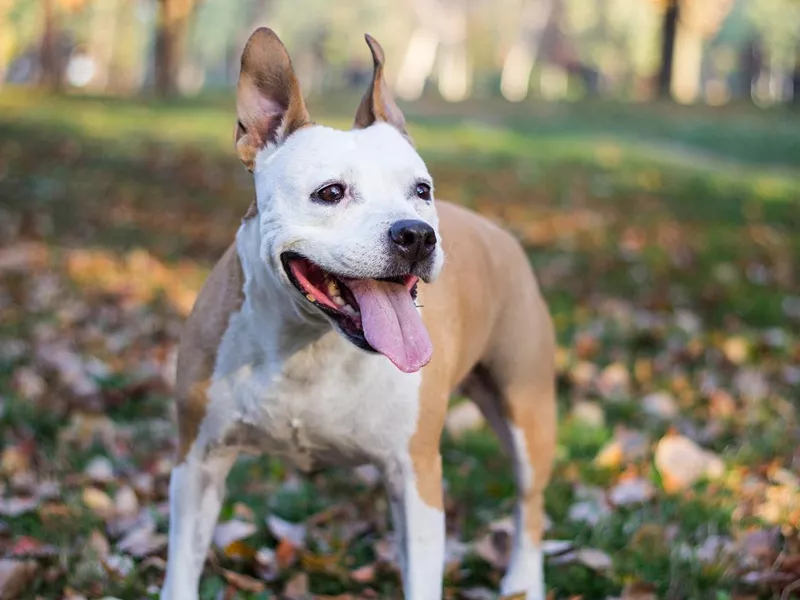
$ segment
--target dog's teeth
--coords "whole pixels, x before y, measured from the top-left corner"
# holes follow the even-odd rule
[[[332,298],[339,295],[339,291],[338,286],[335,280],[329,280],[327,286],[328,295]]]
[[[339,295],[333,295],[332,297],[333,301],[337,306],[342,307],[347,306],[346,303],[343,298]]]
[[[306,295],[306,296],[309,301],[314,302],[315,302],[313,295],[309,294]]]
[[[357,310],[350,305],[345,303],[343,307],[342,305],[342,312],[351,316],[356,316],[359,314]]]

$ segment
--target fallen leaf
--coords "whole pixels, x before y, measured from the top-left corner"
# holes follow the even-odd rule
[[[29,560],[23,561],[11,559],[0,559],[0,600],[12,600],[23,595],[24,591],[28,588],[35,578],[38,570],[38,564],[34,561]]]
[[[85,506],[94,512],[102,518],[106,518],[112,515],[114,511],[114,503],[110,496],[101,490],[94,487],[87,487],[83,489],[82,500]]]
[[[166,535],[156,533],[155,528],[155,524],[151,522],[146,522],[145,524],[130,531],[118,542],[117,546],[120,551],[135,557],[143,557],[158,552],[166,546],[168,539]]]
[[[357,583],[364,584],[372,582],[375,577],[375,564],[367,564],[355,570],[350,573],[350,578]]]
[[[112,554],[102,559],[102,563],[103,565],[109,573],[121,579],[126,579],[132,574],[135,568],[135,563],[131,557],[118,554]]]
[[[299,573],[290,579],[285,586],[283,593],[284,597],[288,600],[301,600],[305,598],[309,592],[309,587],[308,576],[304,573]]]
[[[626,584],[622,591],[622,594],[619,600],[659,600],[655,592],[655,587],[651,584],[637,581]]]
[[[284,537],[279,543],[276,549],[275,554],[278,566],[282,569],[286,569],[292,565],[297,560],[298,554],[298,548],[289,540]]]
[[[573,407],[570,413],[570,418],[582,424],[595,429],[602,429],[605,425],[605,413],[602,407],[599,403],[590,401],[579,401]]]
[[[242,540],[252,535],[256,532],[257,528],[254,524],[239,520],[235,519],[220,523],[216,527],[213,534],[213,543],[220,548],[224,549],[235,542]]]
[[[655,455],[655,464],[662,478],[664,489],[670,493],[685,490],[704,477],[711,479],[720,477],[724,472],[724,463],[718,456],[702,448],[689,438],[675,434],[670,434],[661,439],[656,448]]]
[[[253,558],[256,572],[261,579],[268,582],[276,580],[280,574],[280,570],[275,551],[269,548],[260,548],[255,554]]]
[[[655,490],[652,484],[646,479],[639,477],[623,478],[609,492],[609,500],[616,506],[625,506],[647,502],[653,498],[655,494]]]
[[[139,504],[137,496],[132,487],[127,485],[124,485],[119,488],[115,494],[114,499],[115,515],[118,517],[128,517],[136,515],[139,511]]]
[[[641,403],[643,411],[647,414],[658,419],[665,421],[669,421],[675,418],[678,414],[678,408],[677,403],[673,395],[666,391],[658,391],[647,395],[643,398]]]
[[[9,498],[0,498],[0,516],[15,517],[35,511],[39,507],[40,503],[39,498],[27,498],[11,497]]]
[[[252,577],[225,569],[222,569],[222,575],[228,583],[238,589],[248,592],[255,593],[259,593],[265,590],[266,588],[265,584],[261,581]]]
[[[99,483],[107,483],[114,480],[114,472],[113,465],[109,459],[101,456],[102,457],[96,457],[89,462],[84,470],[84,472],[92,482]]]
[[[589,548],[582,548],[550,559],[551,564],[555,565],[570,564],[581,564],[595,571],[605,571],[611,569],[613,565],[612,561],[609,555],[599,549]]]
[[[0,456],[0,472],[8,476],[30,469],[30,459],[31,455],[30,450],[27,446],[17,445],[13,445],[5,447]]]
[[[485,423],[485,419],[482,413],[475,403],[471,402],[460,402],[451,408],[446,415],[445,428],[448,433],[453,439],[457,440],[461,438],[467,433],[471,431],[475,431],[483,427]]]
[[[267,525],[269,530],[274,537],[279,540],[287,540],[292,543],[295,547],[300,548],[305,547],[306,529],[305,525],[301,524],[292,523],[274,515],[269,515],[266,520]]]

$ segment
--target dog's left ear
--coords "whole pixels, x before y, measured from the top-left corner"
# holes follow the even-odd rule
[[[404,115],[396,104],[384,77],[384,67],[385,57],[383,49],[377,41],[368,34],[365,34],[365,39],[372,54],[374,65],[373,77],[369,87],[362,100],[355,117],[354,128],[361,129],[368,127],[376,122],[385,122],[391,124],[405,136],[409,137],[405,127]]]
[[[287,50],[276,34],[270,29],[261,27],[251,35],[242,53],[240,74],[237,92],[237,109],[238,119],[235,131],[235,145],[242,161],[252,172],[257,152],[269,144],[279,144],[297,130],[311,123]]]

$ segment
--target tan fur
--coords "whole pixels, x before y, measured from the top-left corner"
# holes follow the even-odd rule
[[[216,362],[218,349],[231,314],[239,310],[244,300],[244,277],[235,244],[231,244],[210,274],[196,301],[182,333],[178,357],[176,387],[179,433],[178,462],[182,462],[197,436],[201,422],[205,416],[208,399],[206,394]]]
[[[250,37],[243,51],[237,93],[237,110],[238,120],[235,130],[235,144],[241,160],[249,170],[253,170],[256,153],[270,143],[275,143],[287,137],[297,130],[311,123],[287,50],[274,32],[266,28],[259,28]]]
[[[433,342],[434,358],[423,371],[419,424],[410,448],[417,475],[419,495],[431,506],[441,507],[442,499],[431,480],[438,479],[435,463],[439,455],[439,443],[449,396],[476,366],[480,365],[491,375],[493,386],[500,395],[505,417],[525,433],[529,458],[535,474],[534,489],[526,500],[529,529],[534,540],[541,539],[541,493],[549,478],[555,445],[554,338],[549,315],[524,252],[517,241],[507,232],[461,207],[439,201],[437,205],[442,240],[446,256],[444,269],[436,282],[421,289],[420,298],[424,318]]]
[[[405,119],[403,114],[397,106],[385,80],[384,73],[385,54],[382,48],[376,40],[367,34],[365,38],[372,54],[374,66],[373,77],[369,86],[357,110],[353,128],[360,129],[368,127],[376,122],[385,122],[391,124],[408,138],[405,126]]]

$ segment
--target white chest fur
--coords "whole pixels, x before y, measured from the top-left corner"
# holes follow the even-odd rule
[[[414,432],[419,408],[418,393],[421,375],[400,373],[385,357],[366,353],[356,348],[334,331],[330,331],[293,354],[284,361],[268,356],[258,338],[258,328],[253,326],[246,309],[233,316],[220,349],[220,358],[209,392],[208,414],[200,434],[211,441],[281,456],[297,467],[306,470],[323,465],[355,465],[384,459],[405,447]]]

